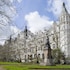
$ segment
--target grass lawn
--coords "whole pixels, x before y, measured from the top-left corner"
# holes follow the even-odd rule
[[[43,66],[35,64],[28,64],[18,63],[12,62],[14,63],[8,62],[0,62],[0,66],[1,64],[2,66],[5,70],[37,70],[37,69],[40,70],[48,70],[45,68],[48,68],[50,70],[55,70],[53,69],[58,70],[58,69],[61,70],[59,69],[63,70],[66,69],[64,70],[70,70],[70,66],[70,65],[62,65],[50,66]],[[35,68],[36,69],[34,69],[34,68]],[[63,69],[63,68],[64,68],[65,69]],[[69,68],[69,69],[68,69],[68,68]]]

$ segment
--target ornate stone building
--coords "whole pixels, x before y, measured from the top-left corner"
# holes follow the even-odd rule
[[[43,48],[44,48],[47,36],[46,37],[46,32],[42,32],[35,34],[31,33],[28,29],[27,32],[27,38],[25,37],[26,33],[25,35],[25,30],[19,34],[17,38],[17,42],[16,40],[17,46],[20,48],[18,49],[20,52],[20,57],[22,62],[26,62],[25,61],[27,62],[37,58],[38,57],[42,60],[44,57],[43,52]]]
[[[50,39],[51,47],[53,47],[53,49],[57,47],[59,47],[60,48],[63,53],[64,51],[65,57],[70,57],[70,50],[69,52],[70,48],[70,15],[67,10],[65,6],[65,3],[63,3],[62,8],[61,15],[60,13],[59,21],[58,22],[54,22],[51,28],[50,30],[49,28],[49,33]]]
[[[59,26],[58,22],[54,22],[50,29],[49,28],[48,36],[49,34],[50,44],[52,49],[57,49],[55,48],[59,47]]]
[[[21,34],[17,34],[19,35],[14,39],[7,40],[5,43],[5,47],[6,45],[13,48],[10,49],[13,50],[14,54],[11,54],[14,59],[17,60],[22,60],[20,61],[25,62],[26,61],[27,62],[37,58],[37,57],[41,60],[45,59],[44,58],[44,54],[43,50],[46,42],[48,32],[47,31],[47,30],[42,31],[38,32],[35,34],[31,33],[28,29],[27,32],[27,37],[26,34],[26,29],[23,31],[19,33]],[[9,43],[10,40],[11,43]]]
[[[31,61],[37,57],[39,58],[37,59],[43,60],[44,58],[44,51],[43,51],[46,41],[47,37],[47,33],[48,34],[50,42],[51,47],[52,49],[56,49],[58,46],[62,51],[63,52],[64,52],[66,57],[70,57],[70,50],[69,52],[70,48],[70,15],[67,11],[64,3],[63,2],[62,11],[58,22],[54,22],[52,26],[50,27],[48,31],[46,30],[37,32],[36,34],[31,33],[28,29],[27,31],[26,29],[19,34],[18,35],[16,39],[11,41],[10,47],[11,45],[14,51],[15,51],[13,56],[15,56],[13,57],[17,60],[21,60],[22,62]],[[26,30],[27,32],[27,37],[26,34]],[[7,41],[6,42],[7,44]]]
[[[64,53],[65,53],[66,57],[70,57],[70,15],[67,10],[64,3],[63,4],[61,15],[59,19],[59,23],[60,31],[60,47]]]

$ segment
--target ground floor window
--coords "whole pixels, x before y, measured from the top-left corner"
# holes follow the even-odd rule
[[[44,59],[44,54],[42,54],[42,58]]]
[[[34,54],[34,58],[36,58],[36,54]]]
[[[38,58],[40,58],[40,54],[38,54]]]

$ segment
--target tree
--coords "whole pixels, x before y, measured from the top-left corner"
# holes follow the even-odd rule
[[[64,64],[65,62],[65,56],[63,52],[61,52],[60,48],[55,48],[57,49],[52,50],[52,56],[54,60],[54,63],[60,64],[60,63]],[[63,59],[64,62],[62,62]]]
[[[5,32],[7,27],[5,26],[9,26],[7,25],[11,24],[12,21],[16,14],[16,12],[15,8],[12,3],[11,0],[0,0],[0,29],[2,30],[3,29],[4,30],[5,28]]]

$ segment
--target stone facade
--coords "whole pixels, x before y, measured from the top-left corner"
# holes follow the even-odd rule
[[[59,28],[60,26],[60,48],[62,48],[62,50],[65,54],[66,57],[70,57],[70,51],[69,53],[70,47],[70,15],[66,9],[65,4],[63,4],[62,11],[59,21],[60,21]]]
[[[50,27],[52,28],[48,30],[51,31],[49,33],[50,37],[50,41],[51,45],[53,48],[53,49],[57,47],[59,47],[61,50],[65,55],[65,57],[70,57],[70,50],[69,52],[70,48],[70,15],[67,10],[64,3],[63,3],[62,7],[62,11],[59,18],[59,21],[53,23],[52,27]]]
[[[26,39],[26,34],[25,30],[23,31],[19,34],[18,35],[16,39],[11,41],[10,47],[11,45],[14,51],[15,51],[14,56],[15,54],[15,59],[18,60],[18,59],[22,61],[22,62],[26,62],[31,61],[37,57],[41,60],[45,59],[44,58],[44,48],[46,41],[47,37],[47,33],[48,34],[50,42],[51,48],[52,49],[56,49],[58,46],[62,51],[63,52],[64,52],[66,57],[70,57],[70,50],[69,52],[70,48],[70,15],[67,11],[65,7],[65,5],[63,2],[61,17],[60,15],[59,21],[53,23],[53,24],[49,30],[46,30],[40,31],[35,34],[31,33],[28,29],[27,32],[27,37]],[[7,44],[7,41],[6,42]]]
[[[40,60],[43,60],[44,59],[44,52],[43,51],[46,42],[46,39],[47,39],[47,34],[48,33],[47,30],[41,31],[36,33],[36,34],[31,33],[29,30],[27,30],[27,38],[25,37],[26,34],[25,34],[25,30],[20,33],[20,34],[18,34],[17,38],[14,39],[8,40],[5,42],[5,45],[7,44],[9,47],[12,47],[12,50],[15,51],[14,54],[11,55],[14,57],[15,60],[21,60],[22,62],[25,62],[26,61],[27,62],[31,61],[32,59],[35,59],[38,57]],[[11,43],[8,42],[10,41]],[[15,57],[14,56],[15,56]]]

